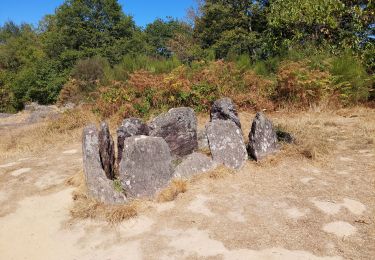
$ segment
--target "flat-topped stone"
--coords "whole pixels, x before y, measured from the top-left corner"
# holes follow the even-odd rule
[[[214,120],[206,126],[209,145],[211,152],[213,160],[226,166],[234,169],[238,169],[242,167],[248,158],[246,148],[242,134],[241,128],[240,130],[235,123],[229,120]]]
[[[151,197],[161,189],[167,186],[172,176],[172,159],[169,147],[165,140],[160,137],[134,136],[125,139],[124,146],[124,150],[119,168],[119,176],[122,184],[128,197],[134,198],[147,197]]]

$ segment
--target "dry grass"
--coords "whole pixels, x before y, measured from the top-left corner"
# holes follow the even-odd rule
[[[173,179],[169,186],[163,190],[161,191],[157,197],[157,202],[166,202],[173,201],[180,193],[184,193],[187,191],[187,187],[188,183],[186,180],[178,179]]]
[[[338,123],[332,122],[327,123],[325,116],[327,116],[316,113],[309,116],[299,116],[298,119],[284,117],[278,120],[278,127],[286,131],[291,133],[295,136],[296,140],[295,144],[289,145],[284,145],[283,149],[285,155],[301,155],[309,159],[316,160],[323,160],[328,156],[335,146],[334,142],[329,142],[328,139],[332,137],[332,131],[327,129],[328,126],[336,127]]]
[[[44,150],[50,146],[62,145],[79,141],[81,137],[82,129],[88,122],[97,122],[98,120],[94,114],[86,110],[81,109],[79,110],[74,110],[63,113],[58,119],[52,121],[39,123],[30,125],[24,125],[17,127],[13,127],[9,132],[5,129],[1,131],[0,148],[0,160],[13,157],[22,154],[22,155],[39,152]]]
[[[73,186],[77,188],[73,193],[73,198],[74,204],[70,211],[71,215],[73,219],[89,219],[105,220],[111,224],[116,224],[128,219],[135,217],[138,214],[137,211],[140,201],[132,201],[124,205],[107,205],[103,203],[97,201],[91,198],[87,195],[84,178],[83,171],[81,171],[66,180],[66,185]]]

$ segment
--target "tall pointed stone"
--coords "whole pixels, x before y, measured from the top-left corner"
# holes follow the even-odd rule
[[[115,154],[114,143],[111,135],[109,129],[108,125],[105,121],[100,124],[99,139],[99,151],[102,167],[108,179],[113,180],[115,176]]]
[[[113,182],[107,178],[102,166],[99,153],[99,141],[97,128],[93,125],[89,125],[84,128],[83,133],[82,149],[83,151],[83,167],[88,194],[88,195],[104,203],[113,204],[120,204],[126,202],[126,198],[123,193],[115,191]]]

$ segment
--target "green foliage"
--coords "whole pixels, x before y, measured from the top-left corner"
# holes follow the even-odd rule
[[[369,95],[370,88],[372,84],[372,79],[368,75],[364,67],[357,58],[349,53],[345,53],[339,57],[334,58],[332,62],[331,72],[334,78],[334,82],[340,93],[341,97],[346,104],[356,103],[362,101],[366,101]]]
[[[191,29],[187,24],[174,19],[170,19],[166,21],[157,18],[154,22],[147,25],[145,31],[146,39],[151,49],[151,55],[159,55],[168,58],[172,56],[172,53],[168,45],[168,41],[173,38],[177,34],[184,34],[188,33]]]
[[[143,70],[158,74],[161,73],[167,73],[171,71],[177,67],[181,65],[181,63],[176,57],[168,58],[154,58],[149,56],[143,55],[125,55],[122,60],[122,62],[114,67],[113,74],[114,79],[119,80],[127,80],[129,75],[133,72],[139,70]]]
[[[19,71],[14,79],[14,81],[12,84],[12,90],[17,101],[17,108],[22,107],[25,102],[31,101],[35,101],[41,104],[48,104],[56,102],[58,96],[61,89],[68,76],[60,73],[58,65],[52,61],[47,61],[41,60],[35,62],[33,66],[26,67]]]
[[[65,0],[55,13],[44,17],[36,28],[28,24],[18,25],[12,22],[6,22],[0,28],[0,112],[21,110],[25,102],[34,101],[45,104],[70,100],[88,102],[99,101],[104,117],[118,111],[127,115],[149,116],[154,109],[162,110],[172,106],[192,106],[199,110],[205,110],[214,99],[224,95],[232,97],[242,106],[273,108],[273,103],[287,102],[308,105],[321,100],[333,93],[340,96],[343,103],[348,104],[374,99],[374,80],[375,62],[375,42],[373,37],[375,33],[374,18],[374,1],[322,0],[254,0],[203,0],[193,18],[191,25],[175,19],[157,19],[143,29],[136,26],[132,17],[125,14],[117,0]]]

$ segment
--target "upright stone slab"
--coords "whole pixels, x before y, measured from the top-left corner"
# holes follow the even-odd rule
[[[211,158],[204,154],[198,153],[192,153],[185,158],[176,168],[174,174],[175,177],[182,178],[186,179],[195,175],[199,173],[203,173],[213,169],[218,165]]]
[[[154,119],[149,123],[150,132],[150,136],[158,137],[162,137],[168,144],[170,148],[172,155],[177,156],[184,156],[189,154],[196,150],[198,146],[197,135],[197,120],[193,109],[185,107],[179,108],[174,108],[170,110],[166,113],[160,115]]]
[[[101,164],[99,152],[99,147],[98,132],[94,124],[89,126],[85,127],[83,131],[83,140],[82,144],[83,156],[83,166],[88,195],[104,203],[113,204],[120,204],[126,202],[126,198],[124,194],[117,192],[114,188],[113,181],[109,180],[106,176]]]
[[[121,161],[119,169],[120,179],[128,197],[136,198],[143,197],[152,197],[159,189],[166,187],[172,176],[172,169],[170,149],[164,139],[159,137],[138,136],[134,136],[125,139],[123,157]]]
[[[149,129],[148,127],[141,119],[137,118],[128,118],[124,120],[123,121],[120,127],[118,128],[117,133],[117,137],[118,155],[117,160],[119,164],[121,160],[124,147],[124,140],[129,137],[139,135],[149,135]]]
[[[210,121],[217,120],[230,120],[234,122],[241,129],[241,125],[235,105],[231,99],[229,98],[221,98],[223,99],[216,100],[212,106],[210,114]]]
[[[209,145],[213,159],[217,162],[234,169],[238,169],[242,167],[246,161],[248,156],[247,157],[246,147],[243,138],[241,129],[237,127],[235,123],[229,120],[214,120],[206,126]]]
[[[111,135],[109,129],[108,125],[106,122],[102,122],[100,126],[99,137],[99,151],[102,167],[108,179],[113,180],[115,176],[114,177],[115,161],[115,156],[114,143]]]
[[[262,159],[268,155],[277,151],[278,150],[277,143],[277,136],[275,131],[273,128],[272,122],[262,113],[258,112],[253,120],[251,130],[249,134],[249,142],[248,147],[249,155],[254,159],[258,161]]]

